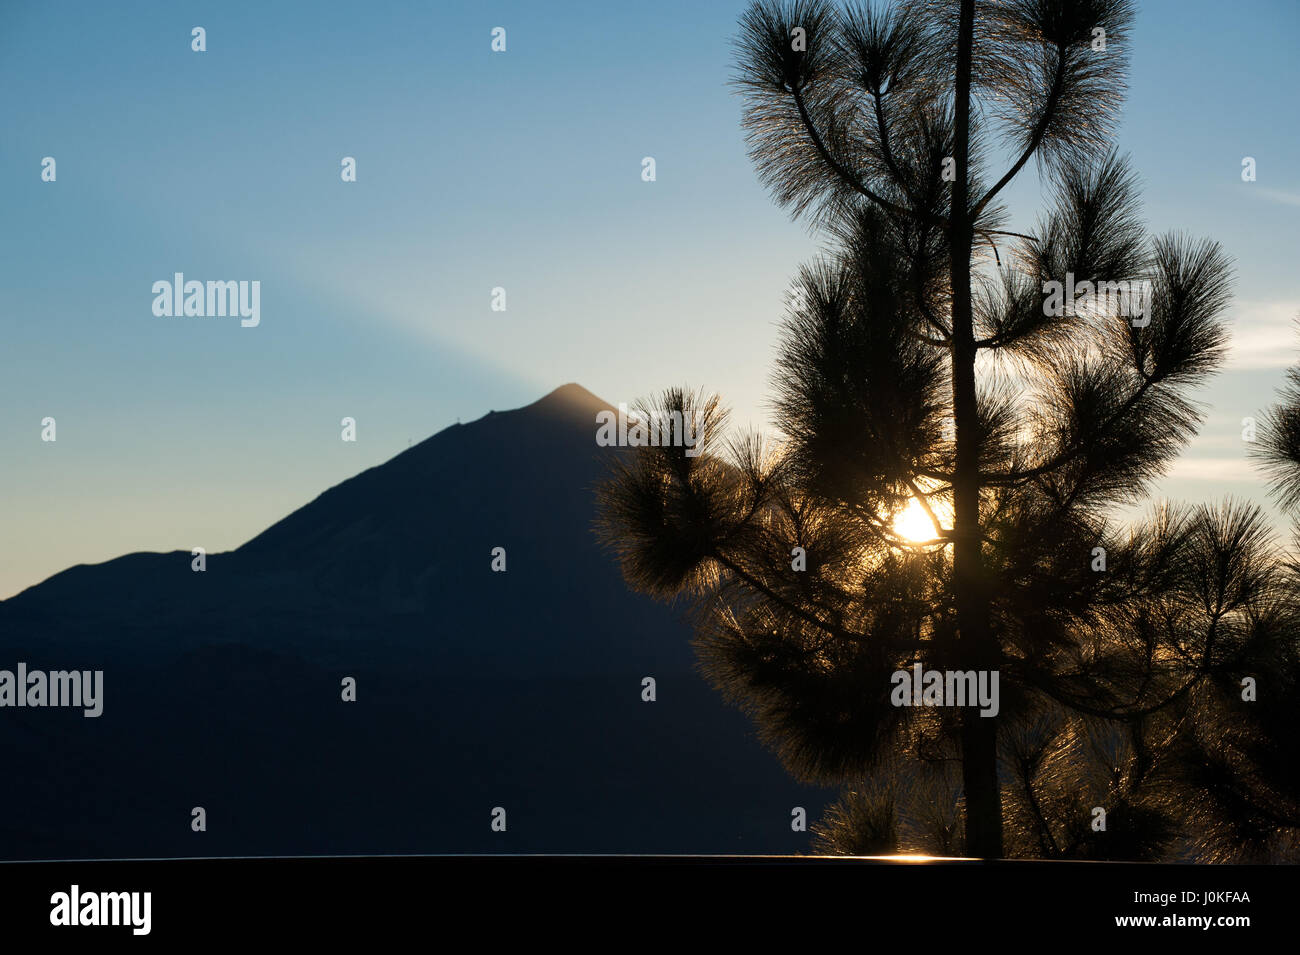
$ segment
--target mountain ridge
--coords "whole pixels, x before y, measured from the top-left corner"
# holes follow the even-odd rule
[[[334,490],[371,472],[389,465],[434,442],[441,437],[459,429],[472,427],[491,418],[506,417],[523,413],[571,413],[577,410],[590,413],[594,425],[595,412],[602,410],[613,410],[612,406],[578,383],[570,382],[556,388],[527,405],[501,411],[492,410],[473,421],[448,425],[411,447],[400,451],[380,464],[374,465],[320,492],[317,496],[230,550],[213,552],[205,556],[212,558],[235,553],[247,547],[270,530],[305,508],[309,507]],[[103,568],[116,562],[148,557],[170,557],[190,561],[191,551],[177,549],[169,551],[134,551],[94,563],[76,563],[0,601],[0,605],[13,601],[65,575],[91,568]]]

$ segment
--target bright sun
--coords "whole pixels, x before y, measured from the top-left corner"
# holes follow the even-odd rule
[[[905,509],[898,513],[893,520],[892,527],[895,534],[904,539],[915,542],[931,541],[936,535],[934,527],[925,510],[918,499],[913,498]]]

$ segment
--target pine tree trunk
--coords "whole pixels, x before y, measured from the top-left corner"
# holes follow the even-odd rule
[[[997,669],[999,653],[989,625],[988,596],[983,580],[979,516],[978,429],[975,374],[976,350],[972,317],[971,276],[972,225],[970,221],[967,170],[969,151],[970,88],[973,36],[974,0],[961,0],[955,98],[955,168],[951,214],[952,378],[956,449],[954,484],[954,587],[957,613],[959,658],[964,669],[988,670]],[[981,717],[973,707],[962,711],[961,743],[966,813],[966,854],[987,858],[1002,856],[1002,825],[996,751],[996,717]]]

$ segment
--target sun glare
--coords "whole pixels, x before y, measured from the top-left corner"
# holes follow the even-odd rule
[[[892,527],[895,534],[909,541],[918,542],[929,541],[936,537],[935,529],[922,505],[918,499],[913,498],[906,507],[895,516]]]

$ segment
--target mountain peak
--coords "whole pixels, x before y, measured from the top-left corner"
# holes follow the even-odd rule
[[[611,405],[579,384],[570,382],[556,388],[528,407],[540,409],[545,408],[549,409],[562,407],[598,410],[611,408]]]

